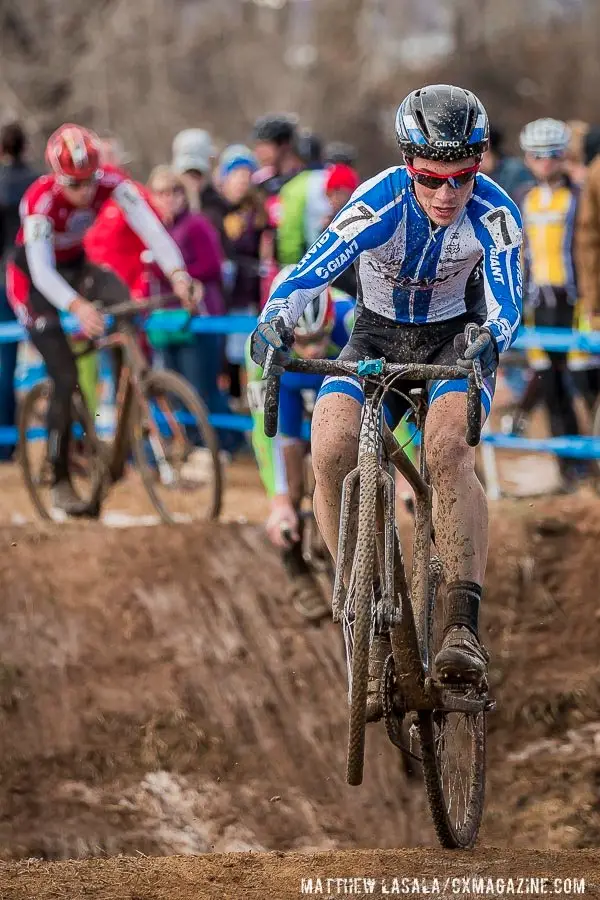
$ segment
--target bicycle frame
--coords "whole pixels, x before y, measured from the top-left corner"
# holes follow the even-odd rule
[[[429,483],[424,442],[421,448],[419,470],[415,467],[384,423],[380,380],[366,378],[364,385],[364,401],[358,446],[357,466],[346,475],[343,482],[335,582],[332,604],[334,620],[341,620],[346,594],[345,577],[349,554],[349,524],[354,511],[353,501],[358,483],[362,454],[375,453],[380,464],[379,488],[382,500],[383,538],[377,544],[382,576],[382,613],[389,628],[400,704],[405,711],[440,709],[476,713],[486,708],[487,698],[474,698],[444,688],[433,679],[432,661],[427,658],[429,567],[431,555],[433,489]],[[408,364],[391,365],[382,360],[357,362],[313,360],[294,360],[285,366],[290,370],[322,375],[361,375],[361,366],[367,363],[381,364],[366,371],[367,376],[390,373],[416,381],[465,378],[456,367]],[[415,521],[411,588],[407,581],[400,541],[395,520],[395,481],[385,465],[385,459],[407,479],[415,494]],[[480,439],[480,388],[475,377],[470,376],[467,400],[467,441],[472,447]],[[265,429],[276,430],[276,419],[278,378],[270,377],[265,402]],[[417,412],[417,425],[422,431],[427,412],[422,405]]]

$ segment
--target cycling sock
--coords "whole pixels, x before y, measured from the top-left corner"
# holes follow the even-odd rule
[[[478,621],[482,590],[482,586],[470,581],[456,581],[447,586],[447,614],[444,635],[453,627],[466,627],[478,638]]]

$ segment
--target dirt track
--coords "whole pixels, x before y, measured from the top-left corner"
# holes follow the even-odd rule
[[[500,874],[530,875],[538,871],[557,877],[591,877],[600,842],[600,664],[598,654],[599,502],[591,493],[563,499],[504,503],[496,506],[484,622],[493,656],[492,680],[500,708],[490,719],[490,767],[487,812],[480,843],[506,848],[448,857],[437,852],[314,855],[319,850],[435,845],[420,783],[407,783],[395,752],[377,727],[368,734],[367,776],[361,789],[344,786],[345,693],[340,637],[332,625],[307,629],[283,603],[283,573],[257,527],[232,525],[112,530],[98,526],[0,528],[5,550],[0,562],[3,626],[0,635],[0,852],[6,860],[41,856],[43,862],[13,862],[0,867],[0,897],[270,897],[299,897],[300,879],[322,864],[324,875],[463,874],[462,865]],[[304,851],[307,855],[154,860],[105,860],[53,867],[46,861],[88,856],[188,854],[248,850]],[[592,852],[531,857],[521,851],[532,847]]]
[[[437,882],[440,892],[453,896],[475,896],[467,891],[463,879],[483,880],[485,893],[478,896],[499,896],[501,886],[513,879],[514,891],[526,896],[535,896],[541,892],[541,878],[547,878],[546,894],[574,895],[573,879],[584,880],[585,897],[600,897],[600,863],[597,852],[585,851],[558,853],[525,850],[516,854],[500,850],[486,849],[464,854],[426,850],[321,853],[312,855],[274,853],[264,854],[235,854],[141,860],[123,859],[53,864],[26,863],[10,867],[0,864],[0,889],[5,900],[50,900],[56,898],[75,900],[108,900],[117,897],[122,900],[289,900],[309,896],[308,883],[312,879],[312,895],[323,896],[423,894],[434,891]]]

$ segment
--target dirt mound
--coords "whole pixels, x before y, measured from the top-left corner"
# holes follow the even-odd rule
[[[359,846],[387,848],[435,844],[420,782],[407,782],[398,756],[378,726],[369,730],[366,776],[363,788],[351,789],[344,782],[346,727],[345,678],[341,637],[333,624],[308,629],[283,602],[285,578],[275,554],[267,549],[258,527],[233,525],[108,530],[96,525],[85,527],[0,529],[6,547],[0,566],[3,624],[0,634],[0,850],[3,858],[40,857],[47,859],[124,854],[180,854],[252,850],[311,851]],[[583,495],[559,500],[499,504],[495,509],[484,622],[493,656],[492,680],[499,710],[490,718],[489,791],[482,842],[509,847],[588,848],[600,845],[600,663],[597,655],[600,511],[597,499]],[[115,866],[77,869],[77,878],[116,877]],[[197,896],[254,896],[211,892]]]
[[[4,857],[39,856],[47,858],[120,853],[185,853],[256,849],[326,848],[336,846],[409,846],[432,839],[420,791],[406,785],[398,755],[380,732],[370,742],[367,782],[360,792],[344,785],[346,717],[342,643],[337,627],[307,628],[282,600],[286,580],[275,554],[266,550],[260,530],[251,526],[209,526],[108,531],[98,527],[3,532],[9,546],[0,565],[3,589],[0,663],[0,844]]]

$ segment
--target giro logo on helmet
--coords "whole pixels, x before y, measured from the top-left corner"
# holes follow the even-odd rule
[[[461,147],[461,141],[450,141],[438,140],[440,141],[435,141],[433,145],[437,147]]]

